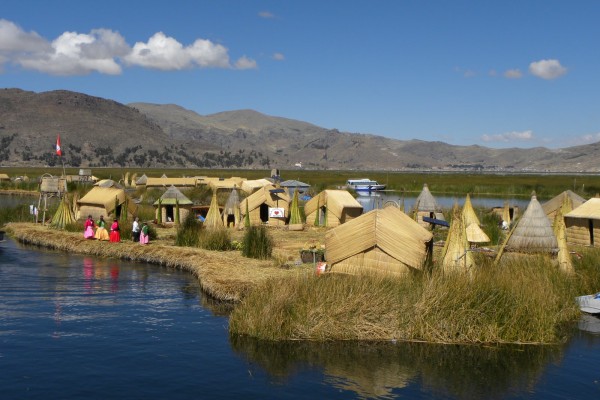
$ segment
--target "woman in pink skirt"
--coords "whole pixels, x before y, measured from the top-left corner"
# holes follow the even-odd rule
[[[84,224],[84,229],[85,227],[84,234],[84,238],[87,239],[94,239],[94,228],[95,224],[91,215],[90,214]]]
[[[146,222],[144,222],[140,233],[140,243],[143,245],[145,245],[149,243],[149,228]]]

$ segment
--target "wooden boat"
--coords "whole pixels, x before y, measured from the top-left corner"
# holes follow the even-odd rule
[[[600,292],[590,295],[586,295],[577,297],[576,299],[579,305],[581,311],[586,313],[593,314],[600,314]]]

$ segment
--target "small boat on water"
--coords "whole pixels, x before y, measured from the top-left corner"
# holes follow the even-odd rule
[[[586,313],[593,314],[600,314],[600,292],[590,295],[586,295],[577,297],[576,299],[579,305],[581,311]]]
[[[357,192],[367,192],[367,193],[375,191],[380,191],[386,188],[386,184],[380,184],[376,181],[365,178],[359,179],[351,179],[347,180],[346,185],[347,187],[356,191]]]

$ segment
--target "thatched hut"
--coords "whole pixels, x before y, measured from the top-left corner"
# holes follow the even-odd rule
[[[10,182],[10,178],[9,175],[8,175],[4,173],[0,173],[0,182]]]
[[[203,223],[203,227],[210,229],[223,228],[224,225],[221,217],[220,208],[218,202],[217,195],[217,191],[213,189],[213,193],[209,209],[206,217]]]
[[[285,225],[286,223],[289,210],[290,198],[287,194],[284,189],[276,187],[272,185],[268,185],[255,192],[243,200],[240,205],[241,219],[244,219],[247,210],[251,225],[268,224],[274,226]]]
[[[461,213],[456,203],[453,209],[453,216],[452,220],[442,253],[441,269],[445,272],[468,272],[474,264],[474,259],[472,254],[469,250],[470,248],[467,236],[466,223],[469,217],[466,219],[464,209]],[[471,222],[469,226],[478,226],[475,222]]]
[[[238,189],[234,188],[230,194],[226,202],[222,212],[222,217],[224,226],[228,227],[230,226],[237,227],[241,220],[240,203]]]
[[[570,244],[588,246],[600,247],[600,198],[592,198],[565,215],[564,219],[566,227],[566,232],[567,242]]]
[[[360,216],[363,211],[363,207],[348,191],[342,190],[324,190],[306,203],[304,209],[307,225],[315,225],[333,227],[340,225]]]
[[[122,206],[126,205],[128,216],[134,216],[137,210],[137,205],[130,199],[122,188],[114,187],[110,187],[94,186],[88,193],[77,201],[78,212],[76,216],[77,219],[84,219],[90,214],[96,220],[101,216],[108,217],[110,216],[119,218],[124,210]]]
[[[208,185],[212,190],[217,192],[222,191],[231,191],[235,188],[239,188],[243,183],[244,179],[237,177],[230,178],[220,178],[213,180],[208,181]]]
[[[563,216],[567,214],[576,208],[580,206],[587,201],[582,197],[570,190],[566,190],[553,198],[549,200],[542,205],[543,210],[551,221],[554,221],[555,216],[560,209],[563,215]]]
[[[430,191],[427,184],[425,183],[421,192],[415,201],[413,211],[415,215],[415,219],[420,225],[428,228],[432,226],[430,223],[423,221],[423,217],[426,217],[445,221],[445,219],[441,208]]]
[[[191,210],[193,202],[189,199],[178,189],[174,186],[170,186],[160,198],[152,204],[156,207],[155,214],[157,220],[168,222],[174,222],[175,220],[176,208],[179,207],[179,215],[180,221],[183,221]],[[159,218],[159,203],[160,205],[160,210],[161,214]]]
[[[463,227],[466,233],[466,238],[469,243],[486,243],[490,241],[489,237],[485,233],[481,228],[479,219],[477,216],[470,200],[470,196],[471,195],[467,194],[463,208],[461,214]]]
[[[326,258],[328,265],[328,272],[353,274],[374,273],[388,274],[401,276],[410,272],[422,270],[427,266],[431,258],[433,242],[432,234],[409,217],[396,207],[388,207],[371,211],[328,231],[325,238],[326,252]]]
[[[505,251],[510,251],[524,253],[556,253],[558,250],[558,243],[551,224],[534,193],[530,202],[522,217],[509,235],[509,237],[505,245]]]

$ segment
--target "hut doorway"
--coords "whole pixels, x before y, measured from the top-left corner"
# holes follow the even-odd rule
[[[269,216],[269,208],[267,204],[264,203],[260,205],[260,218],[261,222],[266,223],[268,222]]]
[[[589,219],[588,222],[589,231],[590,239],[590,245],[593,246],[594,246],[594,224],[592,219]]]
[[[174,221],[174,208],[176,207],[170,206],[166,206],[165,209],[165,217],[167,222],[170,222]]]
[[[234,227],[236,222],[235,219],[235,215],[231,214],[230,214],[226,216],[225,226],[228,227],[232,226]]]
[[[321,206],[319,210],[319,225],[326,225],[327,222],[326,217],[327,213],[327,209],[326,206]]]

